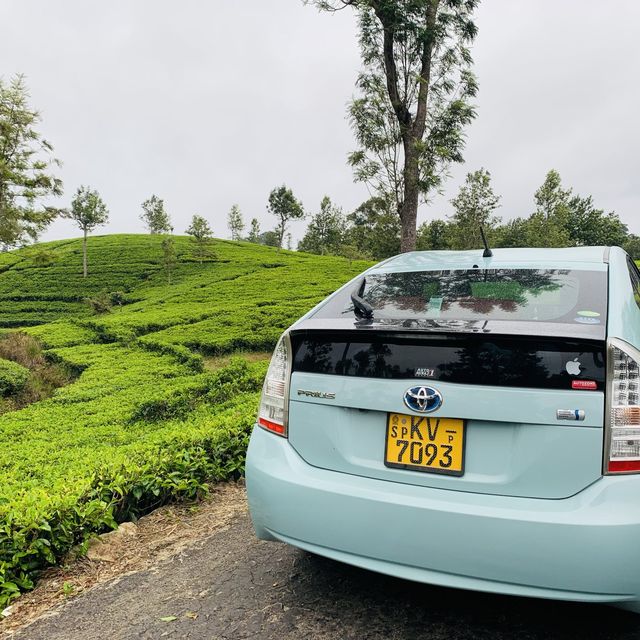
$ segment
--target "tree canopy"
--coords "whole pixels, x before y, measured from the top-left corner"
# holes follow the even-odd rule
[[[499,207],[500,197],[494,193],[491,183],[491,177],[489,172],[482,168],[467,174],[465,182],[461,187],[456,197],[451,200],[455,213],[450,217],[451,228],[450,233],[450,242],[451,248],[460,250],[478,248],[483,246],[481,228],[488,231],[496,227],[501,220],[492,213]]]
[[[192,236],[196,250],[196,256],[202,265],[204,259],[213,255],[210,246],[213,235],[213,232],[207,220],[203,217],[199,215],[193,215],[190,225],[186,230],[186,234]]]
[[[321,202],[319,212],[311,217],[306,233],[298,246],[298,250],[322,255],[327,254],[337,254],[342,243],[345,226],[345,221],[341,209],[333,204],[329,197],[325,196]]]
[[[227,221],[228,227],[230,231],[232,240],[240,240],[245,227],[240,207],[236,204],[233,204],[228,214]]]
[[[45,203],[52,197],[62,195],[62,182],[53,171],[61,163],[53,157],[53,146],[35,129],[41,120],[40,114],[29,105],[29,94],[23,76],[17,75],[7,83],[0,78],[0,244],[7,248],[35,240],[62,211]]]
[[[254,243],[259,243],[260,231],[260,226],[259,222],[256,218],[252,218],[250,224],[250,228],[247,240]]]
[[[277,218],[277,225],[275,231],[277,238],[277,246],[282,247],[288,224],[291,220],[300,219],[304,217],[304,210],[301,203],[295,197],[291,189],[283,185],[272,190],[268,199],[268,211]]]
[[[154,194],[141,204],[143,211],[140,218],[145,224],[151,234],[171,233],[173,230],[169,214],[166,212],[163,199],[159,198]]]

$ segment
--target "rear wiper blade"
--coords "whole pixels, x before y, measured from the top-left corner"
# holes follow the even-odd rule
[[[374,316],[374,311],[372,306],[361,297],[364,291],[366,283],[366,279],[362,278],[350,296],[354,306],[354,314],[359,319],[372,319]]]

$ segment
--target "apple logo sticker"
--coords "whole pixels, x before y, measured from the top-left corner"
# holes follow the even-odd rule
[[[581,365],[577,357],[575,359],[566,363],[566,370],[569,375],[575,376],[580,375],[581,369]]]

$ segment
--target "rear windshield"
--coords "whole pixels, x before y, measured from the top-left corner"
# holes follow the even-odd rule
[[[319,374],[377,378],[406,379],[423,377],[441,381],[471,384],[542,388],[571,389],[574,380],[585,380],[595,384],[595,389],[604,390],[605,370],[604,344],[600,341],[514,336],[460,335],[439,335],[405,336],[375,332],[362,333],[353,330],[340,332],[293,332],[293,370]]]
[[[375,319],[414,320],[518,321],[592,325],[604,325],[606,321],[606,271],[595,271],[556,269],[472,269],[391,273],[367,275],[361,297],[373,307]],[[318,312],[318,317],[342,317],[354,314],[349,291]]]

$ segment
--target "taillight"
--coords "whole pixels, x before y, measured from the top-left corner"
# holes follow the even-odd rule
[[[258,424],[265,429],[282,436],[287,437],[289,385],[291,370],[291,342],[287,332],[280,339],[275,349],[269,365],[263,387],[258,414]]]
[[[609,473],[627,473],[640,472],[640,351],[619,339],[610,339],[608,353],[608,414],[605,453],[605,471]]]

